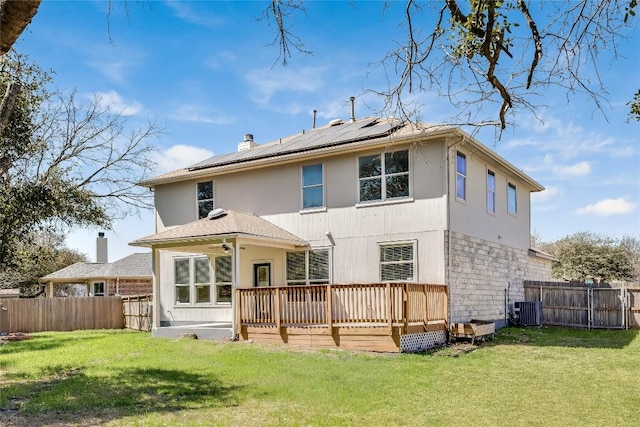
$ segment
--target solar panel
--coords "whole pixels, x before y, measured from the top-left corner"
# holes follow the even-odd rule
[[[195,164],[188,168],[190,171],[212,167],[238,163],[281,155],[306,151],[370,139],[387,135],[402,124],[399,120],[388,120],[369,117],[352,122],[342,123],[330,126],[310,130],[289,139],[285,143],[261,146],[244,151],[214,156],[201,162]]]

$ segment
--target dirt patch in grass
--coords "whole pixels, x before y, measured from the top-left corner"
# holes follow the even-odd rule
[[[4,335],[0,336],[0,341],[4,344],[7,342],[21,341],[28,340],[32,338],[30,335],[20,332],[13,332],[15,333],[11,333]]]

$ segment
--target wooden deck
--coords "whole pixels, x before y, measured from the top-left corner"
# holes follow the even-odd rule
[[[448,299],[446,286],[408,283],[388,284],[363,284],[273,287],[263,288],[237,289],[237,322],[240,339],[268,343],[284,343],[310,347],[334,347],[363,350],[391,352],[400,352],[402,335],[419,334],[447,330]]]

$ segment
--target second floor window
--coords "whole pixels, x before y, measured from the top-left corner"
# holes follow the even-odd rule
[[[323,175],[323,164],[315,164],[302,167],[302,189],[303,209],[310,209],[324,206]]]
[[[508,185],[507,192],[507,199],[508,213],[511,214],[515,215],[517,212],[517,195],[516,186],[513,184],[509,183]]]
[[[409,153],[407,149],[393,152],[360,157],[358,162],[359,190],[359,202],[381,201],[398,198],[409,197],[410,193],[409,182]]]
[[[495,193],[496,189],[495,184],[495,175],[493,171],[488,171],[487,176],[487,211],[490,213],[495,213]]]
[[[456,197],[462,200],[466,200],[466,179],[467,173],[466,156],[458,151],[456,159]]]
[[[207,181],[205,182],[201,182],[197,184],[197,199],[198,215],[198,219],[204,218],[213,210],[214,206],[214,187],[212,181]]]

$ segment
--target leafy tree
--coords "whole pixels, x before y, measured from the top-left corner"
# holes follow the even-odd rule
[[[588,278],[599,279],[603,281],[618,280],[628,280],[638,277],[638,272],[634,266],[634,255],[637,263],[640,245],[635,239],[628,238],[618,241],[608,237],[593,233],[581,232],[563,238],[555,242],[541,245],[541,249],[557,257],[559,261],[554,264],[552,274],[554,278],[575,281],[583,281]]]
[[[635,119],[636,121],[640,121],[640,90],[638,90],[634,96],[633,100],[628,103],[630,106],[629,121]]]
[[[5,55],[0,65],[0,90],[17,81],[21,88],[6,126],[0,138],[0,269],[25,271],[19,248],[37,243],[34,239],[42,233],[60,234],[72,227],[95,226],[108,227],[113,219],[150,207],[152,202],[149,193],[135,184],[148,176],[154,164],[149,157],[155,149],[147,142],[161,132],[155,124],[131,130],[127,127],[127,117],[102,105],[99,97],[82,104],[75,92],[68,94],[56,92],[50,93],[45,88],[51,77],[35,65],[28,63],[24,57]]]
[[[20,242],[15,249],[15,266],[10,269],[5,269],[0,274],[0,288],[20,288],[22,297],[33,297],[41,295],[44,291],[44,286],[39,283],[40,278],[77,262],[88,262],[87,256],[64,246],[64,235],[48,232],[30,234],[25,242]]]

